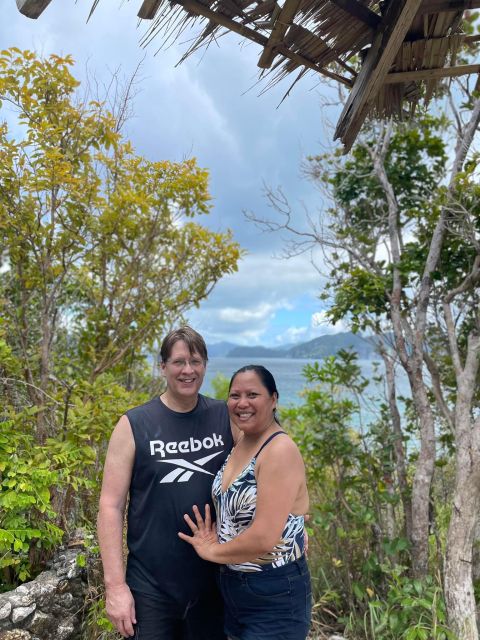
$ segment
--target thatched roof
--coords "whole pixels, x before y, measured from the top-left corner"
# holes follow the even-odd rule
[[[140,18],[152,21],[143,38],[144,45],[159,35],[166,41],[174,40],[194,23],[199,23],[202,30],[183,58],[229,30],[261,46],[258,64],[271,85],[289,75],[296,81],[310,70],[345,85],[350,92],[337,126],[335,137],[341,139],[346,150],[350,149],[367,115],[412,115],[420,100],[428,100],[442,78],[480,72],[480,64],[456,64],[461,50],[480,41],[480,36],[467,36],[462,31],[464,12],[480,7],[480,0],[286,0],[280,5],[277,0],[143,0],[138,14]],[[37,18],[52,0],[16,0],[19,10],[28,17]],[[100,0],[93,0],[93,11]]]

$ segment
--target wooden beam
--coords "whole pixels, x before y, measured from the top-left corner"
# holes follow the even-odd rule
[[[426,46],[428,42],[432,43],[436,41],[454,41],[461,38],[461,46],[477,43],[476,42],[480,41],[480,35],[469,36],[465,36],[461,33],[450,35],[437,36],[426,38],[415,38],[411,39],[407,37],[405,42],[411,43],[415,43],[424,42]]]
[[[274,48],[282,41],[298,10],[302,0],[286,0],[275,22],[267,43],[257,63],[260,68],[269,68],[273,61],[276,53]]]
[[[424,0],[419,11],[419,15],[440,13],[441,12],[456,12],[480,8],[480,0]]]
[[[414,81],[433,80],[445,77],[452,77],[476,73],[480,73],[480,64],[473,64],[469,65],[461,65],[454,67],[445,67],[402,72],[390,73],[385,77],[385,84],[404,83]]]
[[[326,77],[342,84],[351,89],[353,85],[351,80],[316,65],[315,62],[302,55],[296,53],[289,50],[287,46],[283,44],[279,44],[277,49],[283,56],[293,61],[299,66],[304,66]]]
[[[346,152],[350,149],[361,128],[370,108],[378,93],[408,31],[417,12],[423,0],[396,0],[389,2],[380,27],[367,54],[338,122],[334,139],[341,138]]]
[[[344,11],[373,29],[377,29],[381,21],[381,16],[374,12],[364,5],[358,2],[358,0],[329,0],[335,5],[342,9]]]
[[[16,0],[17,7],[21,14],[33,19],[37,19],[51,2],[51,0]]]
[[[251,40],[264,47],[268,41],[267,37],[264,36],[258,32],[242,24],[235,21],[223,14],[214,11],[196,0],[177,0],[176,3],[188,10],[196,14],[207,18],[213,22]]]
[[[144,0],[137,15],[139,18],[143,19],[152,20],[155,16],[162,1],[163,0]]]
[[[258,32],[229,18],[223,14],[214,11],[196,0],[177,0],[177,3],[192,12],[205,17],[213,22],[249,39],[264,47],[268,44],[268,39]],[[277,51],[285,57],[291,60],[300,66],[304,66],[315,71],[320,74],[341,83],[350,88],[352,87],[352,82],[348,79],[320,67],[307,58],[289,50],[282,42],[277,47]]]

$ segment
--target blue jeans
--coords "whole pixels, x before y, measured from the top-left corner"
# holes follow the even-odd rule
[[[232,570],[225,566],[220,567],[219,582],[225,608],[225,633],[233,640],[305,640],[309,630],[311,614],[311,590],[309,572],[305,557],[281,567],[259,572],[245,572]]]

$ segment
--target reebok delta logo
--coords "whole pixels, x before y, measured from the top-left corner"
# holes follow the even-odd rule
[[[169,473],[160,481],[161,483],[186,482],[190,479],[194,472],[198,472],[214,476],[214,474],[202,468],[202,466],[215,457],[219,455],[222,451],[218,452],[194,461],[195,465],[183,459],[158,460],[157,462],[178,465],[175,469]]]
[[[164,459],[166,454],[185,453],[200,451],[200,449],[210,449],[215,446],[224,446],[223,438],[215,433],[200,440],[191,437],[187,440],[178,442],[174,441],[165,442],[161,440],[154,440],[150,441],[150,451],[152,456],[159,454]],[[215,475],[202,467],[222,452],[222,450],[217,452],[190,462],[182,458],[174,458],[158,460],[157,462],[177,466],[174,470],[169,473],[160,481],[161,483],[186,482],[192,477],[193,473],[197,472],[210,475]]]

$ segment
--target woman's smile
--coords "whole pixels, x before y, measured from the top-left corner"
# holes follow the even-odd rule
[[[277,402],[276,395],[270,395],[258,376],[254,371],[246,371],[236,375],[231,387],[227,404],[231,419],[239,428],[246,427],[252,432],[258,433],[266,430],[272,423]]]

